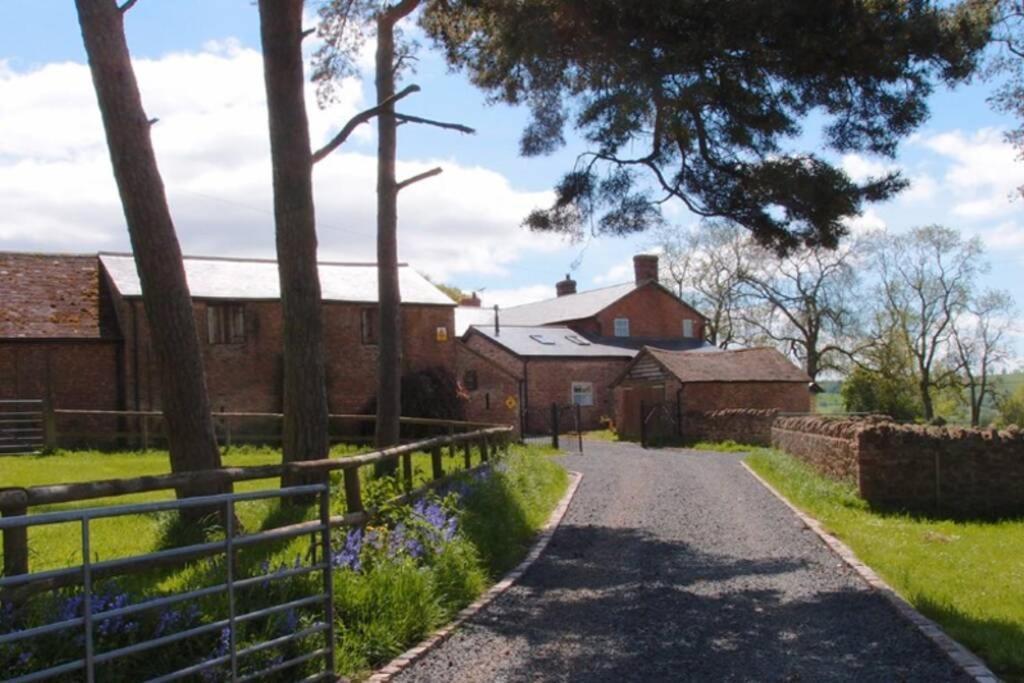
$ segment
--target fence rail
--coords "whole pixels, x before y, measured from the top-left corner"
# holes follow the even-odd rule
[[[443,448],[448,447],[450,455],[454,456],[458,447],[462,446],[465,469],[471,468],[471,447],[478,446],[482,462],[488,461],[492,447],[507,447],[513,428],[508,426],[491,426],[484,429],[436,437],[359,455],[263,466],[224,468],[213,470],[74,483],[0,489],[0,513],[4,521],[29,516],[30,507],[70,503],[149,492],[185,489],[192,487],[226,488],[238,482],[294,475],[310,480],[326,480],[330,472],[342,471],[347,515],[332,520],[332,525],[361,523],[368,518],[362,499],[359,468],[384,462],[401,460],[401,479],[410,490],[413,482],[412,454],[416,452],[429,452],[431,457],[431,485],[446,479],[442,456]],[[6,524],[0,528],[3,532],[3,567],[5,578],[29,574],[29,549],[26,525]],[[131,567],[135,571],[180,559],[174,554],[149,558],[150,563]],[[47,590],[62,584],[60,575],[45,576],[38,572],[36,580]],[[192,549],[193,558],[212,548]]]
[[[82,657],[11,679],[9,683],[27,683],[70,674],[93,683],[97,666],[187,639],[220,632],[228,634],[228,652],[151,679],[155,681],[172,681],[194,676],[219,666],[228,668],[231,681],[254,680],[322,657],[324,663],[319,673],[304,680],[319,680],[334,674],[334,642],[333,583],[331,574],[330,491],[326,483],[250,493],[207,496],[171,501],[82,509],[0,519],[0,529],[6,535],[35,526],[72,522],[81,523],[82,565],[48,572],[0,577],[0,595],[20,586],[42,582],[52,587],[53,580],[60,577],[82,586],[82,615],[0,635],[0,646],[24,642],[46,635],[81,628],[83,648]],[[224,541],[191,545],[134,558],[97,562],[91,560],[90,523],[96,519],[198,507],[222,508],[225,530]],[[224,555],[225,582],[102,611],[93,611],[94,587],[103,570],[135,560],[173,553],[180,562],[196,553]],[[95,632],[105,621],[219,595],[227,596],[227,617],[176,633],[148,638],[102,653],[96,651]],[[319,520],[304,524],[301,529],[279,528],[238,536],[234,527],[236,502],[316,494],[319,504]],[[309,564],[278,573],[247,578],[235,577],[236,551],[242,547],[308,534],[316,539]],[[323,592],[246,612],[239,612],[236,601],[237,591],[285,578],[320,573]],[[283,612],[308,607],[322,607],[322,618],[299,631],[239,648],[237,626]],[[268,648],[276,648],[323,633],[324,646],[264,669],[240,677],[239,660]],[[319,560],[314,549],[320,547]]]

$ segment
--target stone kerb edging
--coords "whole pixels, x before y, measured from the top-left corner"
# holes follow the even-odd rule
[[[783,503],[837,555],[849,566],[874,590],[883,596],[901,616],[909,621],[969,676],[977,683],[998,683],[999,679],[978,656],[944,632],[939,625],[919,612],[869,567],[859,560],[853,551],[843,542],[827,532],[819,521],[800,510],[770,484],[745,463],[741,462],[744,468],[769,491]]]
[[[385,683],[420,659],[443,643],[464,623],[486,607],[515,584],[543,553],[567,511],[583,477],[582,473],[569,471],[570,482],[566,492],[546,522],[528,555],[512,570],[474,602],[459,612],[452,621],[378,670],[366,680],[372,683]]]

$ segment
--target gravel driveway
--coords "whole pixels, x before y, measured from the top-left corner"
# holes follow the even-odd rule
[[[585,455],[562,458],[566,467],[585,473],[579,491],[546,552],[518,583],[456,632],[451,638],[396,678],[400,681],[762,681],[933,681],[968,680],[926,639],[896,614],[884,599],[874,593],[785,507],[739,466],[740,456],[679,450],[645,451],[633,445],[587,442]]]

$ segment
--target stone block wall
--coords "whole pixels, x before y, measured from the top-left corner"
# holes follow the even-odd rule
[[[687,441],[705,440],[710,441],[726,441],[731,440],[739,443],[766,446],[771,444],[772,426],[777,416],[777,410],[737,409],[725,409],[716,411],[704,412],[689,411],[682,414],[682,438]]]
[[[824,475],[856,484],[862,498],[877,506],[939,515],[1000,517],[1024,514],[1024,433],[1014,427],[1003,431],[908,425],[901,425],[882,419],[841,420],[818,417],[795,417],[778,419],[772,429],[772,445],[793,455]]]

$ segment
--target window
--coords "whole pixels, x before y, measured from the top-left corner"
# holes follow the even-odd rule
[[[586,406],[590,406],[594,405],[593,396],[593,384],[589,382],[573,382],[571,392],[571,401],[573,405]]]
[[[683,319],[683,336],[686,338],[692,338],[695,336],[694,331],[694,321],[691,319]]]
[[[463,378],[463,387],[467,390],[472,391],[477,389],[478,383],[477,372],[474,370],[465,370]]]
[[[567,335],[566,339],[572,343],[579,346],[588,346],[592,344],[590,342],[576,335]]]
[[[362,343],[365,345],[376,345],[378,342],[378,334],[379,330],[378,323],[378,310],[375,308],[363,308],[361,312],[361,331]]]
[[[532,334],[528,336],[536,342],[543,345],[555,345],[554,341],[549,339],[542,334]]]
[[[616,318],[614,321],[614,337],[629,337],[630,333],[629,318]]]
[[[245,325],[244,306],[240,304],[207,304],[208,340],[210,344],[239,344],[245,342]]]

